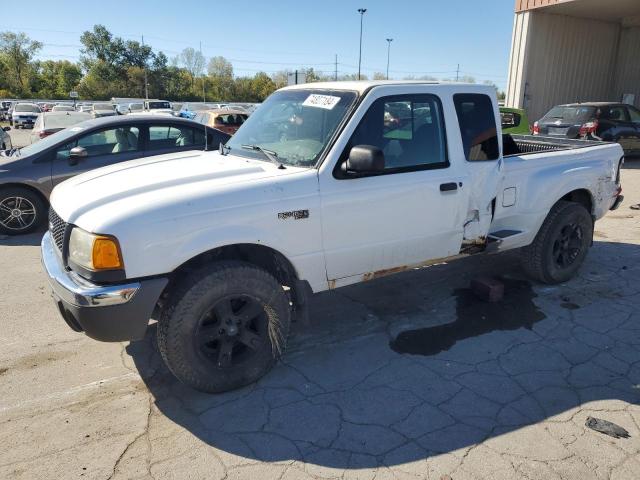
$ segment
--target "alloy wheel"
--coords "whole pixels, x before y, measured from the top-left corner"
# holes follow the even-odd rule
[[[218,300],[215,304],[201,319],[195,334],[195,339],[200,353],[217,368],[229,368],[245,362],[254,356],[255,352],[263,347],[269,342],[268,333],[268,318],[263,305],[255,298],[245,295],[231,295]]]
[[[553,259],[557,267],[564,269],[569,267],[576,259],[579,255],[583,245],[583,239],[584,235],[581,226],[577,224],[568,224],[563,227],[553,245]]]
[[[36,220],[36,209],[32,202],[25,197],[17,196],[6,197],[0,201],[0,225],[9,230],[16,231],[24,230],[32,226]]]

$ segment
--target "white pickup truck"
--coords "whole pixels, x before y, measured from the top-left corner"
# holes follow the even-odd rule
[[[501,135],[496,92],[487,86],[414,82],[338,82],[291,86],[273,93],[220,151],[178,153],[121,163],[82,174],[59,185],[52,193],[49,228],[42,241],[43,260],[60,312],[70,327],[104,342],[142,339],[155,309],[159,349],[170,370],[182,381],[202,391],[220,392],[246,385],[264,375],[283,352],[291,321],[306,319],[309,295],[455,257],[521,248],[524,270],[539,282],[556,283],[570,279],[583,262],[592,242],[594,222],[621,202],[620,169],[624,153],[618,144]]]

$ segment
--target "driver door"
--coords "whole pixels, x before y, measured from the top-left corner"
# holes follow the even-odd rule
[[[322,208],[323,240],[328,281],[336,287],[376,277],[389,271],[405,269],[409,266],[458,254],[462,243],[464,222],[468,200],[467,178],[459,163],[450,163],[451,153],[447,143],[449,133],[445,131],[445,116],[442,99],[434,94],[424,94],[424,89],[414,94],[393,95],[394,87],[378,88],[367,96],[368,101],[360,107],[367,109],[350,137],[332,171],[323,171],[319,178]],[[378,147],[385,155],[385,170],[370,175],[362,174],[352,175],[342,169],[352,147],[358,145],[368,145]]]
[[[109,128],[90,132],[68,143],[57,148],[54,154],[52,169],[52,182],[54,186],[74,176],[94,169],[141,157],[142,145],[140,130],[137,126],[124,126],[126,127]],[[88,156],[81,158],[71,158],[70,151],[75,147],[83,147],[86,151]]]

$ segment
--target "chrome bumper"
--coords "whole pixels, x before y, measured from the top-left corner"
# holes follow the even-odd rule
[[[141,287],[141,283],[136,282],[120,285],[101,286],[92,283],[65,269],[49,232],[46,232],[41,242],[42,262],[49,279],[50,284],[56,296],[68,304],[79,307],[98,307],[119,305],[130,302]]]

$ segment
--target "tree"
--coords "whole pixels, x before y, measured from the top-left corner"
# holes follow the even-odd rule
[[[374,72],[373,76],[373,80],[385,80],[386,78],[386,74],[382,72]]]
[[[192,84],[192,88],[196,87],[195,86],[195,78],[200,75],[203,71],[205,63],[205,59],[201,52],[197,51],[190,47],[184,49],[180,55],[180,59],[181,63],[186,69],[189,73],[191,77]]]
[[[14,89],[18,94],[23,95],[29,93],[27,88],[29,77],[31,73],[31,63],[34,57],[42,47],[42,43],[32,40],[24,33],[0,32],[0,55],[8,73],[8,86]]]
[[[80,62],[87,71],[91,69],[95,64],[101,62],[109,65],[113,67],[120,66],[122,62],[122,58],[125,52],[125,44],[123,40],[112,35],[104,25],[94,25],[93,31],[86,31],[81,35],[80,40],[83,45],[81,52]]]
[[[208,65],[207,69],[209,76],[214,77],[229,79],[233,79],[233,67],[232,63],[222,56],[215,56],[210,59]]]

